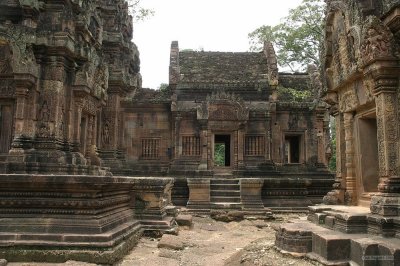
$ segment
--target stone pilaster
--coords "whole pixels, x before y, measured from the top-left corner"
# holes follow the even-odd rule
[[[386,216],[395,216],[400,214],[400,179],[397,175],[398,159],[397,149],[398,135],[397,100],[396,93],[393,91],[380,92],[376,97],[377,115],[378,154],[379,166],[379,180],[378,189],[379,193],[375,195],[371,198],[371,213]]]
[[[244,169],[244,141],[245,135],[244,128],[240,127],[238,131],[237,132],[237,150],[238,148],[237,154],[238,158],[237,163],[237,167],[240,171],[240,169]]]
[[[189,178],[188,177],[187,182],[189,189],[189,199],[187,205],[188,209],[205,210],[209,210],[210,208],[210,179],[208,178]]]
[[[342,173],[343,168],[342,165],[343,159],[340,155],[345,154],[342,150],[342,143],[344,142],[343,117],[336,108],[335,112],[333,114],[335,118],[336,132],[336,154],[340,156],[336,156],[336,171],[335,182],[333,185],[333,190],[327,193],[327,194],[323,199],[324,204],[344,204],[344,193],[346,186],[345,180]]]
[[[201,127],[201,158],[200,163],[198,169],[201,170],[206,170],[208,169],[207,162],[208,158],[207,153],[207,141],[208,137],[207,136],[208,132],[207,129],[206,124],[202,124]]]
[[[344,119],[345,141],[345,155],[346,157],[345,162],[346,170],[346,174],[345,183],[346,181],[345,203],[349,205],[356,205],[357,196],[356,179],[355,175],[354,154],[354,142],[353,127],[354,119],[353,114],[349,112],[344,112]]]
[[[109,95],[106,105],[103,112],[102,122],[101,137],[101,148],[99,151],[100,156],[103,161],[104,165],[111,168],[111,171],[118,171],[123,168],[121,152],[119,142],[120,130],[124,130],[119,127],[120,120],[118,119],[120,106],[120,98],[119,94],[121,88],[117,87],[114,87]]]
[[[325,145],[326,147],[325,138],[325,131],[324,127],[325,121],[325,115],[326,109],[322,106],[318,106],[316,112],[316,126],[317,130],[316,134],[317,138],[317,165],[322,168],[325,168],[327,164],[326,162]]]
[[[181,153],[180,136],[180,125],[182,117],[178,114],[177,115],[175,118],[175,127],[174,125],[175,131],[175,158],[179,158]]]
[[[264,209],[264,207],[261,196],[263,184],[264,184],[264,180],[259,178],[241,178],[240,181],[240,190],[241,202],[244,209],[245,210],[253,210],[257,209],[260,210]]]
[[[173,178],[163,178],[139,177],[134,179],[134,183],[133,192],[135,216],[141,223],[146,231],[176,231],[177,227],[175,221],[175,217],[168,216],[166,211],[168,207],[172,205],[171,200],[171,190],[173,186]]]
[[[32,148],[32,139],[35,133],[34,123],[35,117],[34,115],[36,110],[34,103],[36,91],[36,78],[30,75],[23,75],[23,76],[16,74],[15,84],[16,84],[15,94],[16,98],[15,123],[15,127],[14,138],[12,144],[12,149],[25,148]]]

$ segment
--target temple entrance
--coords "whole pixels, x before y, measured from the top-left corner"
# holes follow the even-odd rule
[[[4,105],[0,104],[0,154],[8,153],[11,147],[12,138],[13,126],[13,107],[11,104],[7,105]]]
[[[377,192],[378,183],[379,183],[378,155],[377,127],[376,114],[373,112],[363,116],[358,119],[358,148],[359,160],[358,175],[360,176],[359,183],[361,199],[360,200],[366,201],[366,206],[369,206],[370,194],[368,193]]]
[[[215,135],[214,144],[214,156],[213,160],[214,162],[214,166],[223,167],[227,167],[231,166],[231,136],[229,135]]]
[[[294,136],[285,136],[285,163],[291,164],[296,163],[300,163],[300,136],[292,135]]]

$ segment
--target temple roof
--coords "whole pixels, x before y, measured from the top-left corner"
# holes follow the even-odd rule
[[[180,51],[179,53],[180,81],[189,83],[193,82],[198,83],[231,83],[254,82],[267,79],[267,59],[263,53],[241,52],[215,52],[193,51]]]
[[[279,85],[286,88],[291,88],[299,90],[309,90],[311,85],[310,82],[310,78],[308,73],[288,73],[280,72],[279,75]]]

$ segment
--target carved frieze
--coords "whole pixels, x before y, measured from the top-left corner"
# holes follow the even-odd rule
[[[245,105],[243,100],[238,96],[232,93],[227,93],[222,91],[222,92],[213,93],[207,96],[206,102],[200,104],[197,108],[197,119],[200,120],[208,119],[209,120],[224,120],[233,121],[237,120],[239,121],[248,120],[249,116],[249,108]]]
[[[15,96],[15,88],[14,83],[12,80],[2,79],[0,81],[0,98],[14,98]]]
[[[231,105],[221,104],[212,104],[209,108],[209,120],[222,120],[220,121],[229,120],[238,120],[238,109]]]
[[[348,112],[354,110],[359,104],[358,98],[354,90],[353,89],[349,89],[343,93],[339,95],[339,108],[341,112]]]
[[[381,58],[393,57],[393,50],[394,40],[393,35],[389,29],[378,19],[375,17],[369,17],[367,22],[363,30],[363,40],[361,45],[362,59],[363,63],[366,64],[374,59]]]
[[[0,40],[0,74],[3,74],[12,73],[12,64],[11,66],[12,55],[11,50],[9,44],[5,41]]]

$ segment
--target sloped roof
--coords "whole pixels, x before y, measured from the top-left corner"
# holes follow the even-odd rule
[[[267,59],[263,53],[239,52],[215,52],[193,51],[179,51],[179,63],[181,78],[181,82],[220,83],[253,82],[267,79]]]

